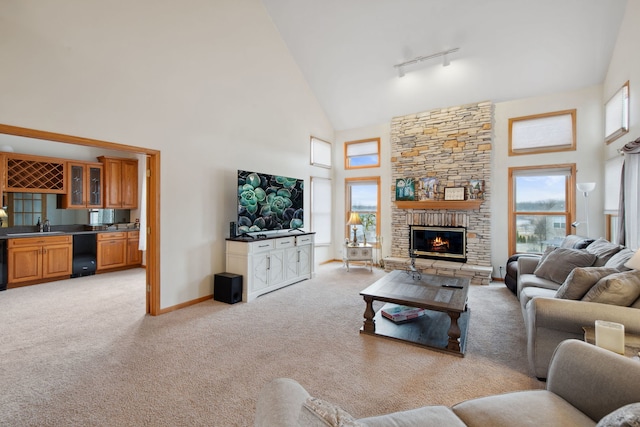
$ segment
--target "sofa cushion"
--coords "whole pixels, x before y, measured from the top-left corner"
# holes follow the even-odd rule
[[[623,265],[632,257],[635,252],[628,248],[623,248],[609,259],[604,266],[618,269],[620,271],[624,271],[631,270],[627,267]]]
[[[596,259],[593,265],[597,267],[605,265],[608,260],[614,255],[620,251],[623,247],[617,244],[612,243],[607,240],[603,238],[599,238],[596,240],[584,249],[589,253],[596,255]]]
[[[315,424],[316,418],[320,420],[325,425],[332,427],[363,427],[363,424],[359,423],[348,413],[336,405],[320,399],[309,396],[303,404],[304,409],[300,413],[299,425],[310,425]]]
[[[596,259],[595,255],[582,250],[572,249],[558,248],[548,253],[539,263],[534,272],[536,276],[550,280],[559,283],[563,283],[571,271],[577,267],[587,267],[592,265]]]
[[[532,391],[514,392],[506,394],[484,397],[466,401],[453,406],[453,412],[469,427],[505,426],[594,426],[594,421],[556,394],[545,390],[534,390]]]
[[[604,417],[597,423],[596,427],[635,427],[640,426],[640,403],[633,403],[624,406],[612,412]]]
[[[454,413],[451,409],[445,406],[426,406],[424,407],[378,416],[359,419],[360,423],[368,427],[440,427],[444,426],[451,427],[464,427],[465,425]]]
[[[526,287],[521,290],[520,297],[521,308],[523,309],[523,314],[526,307],[530,300],[536,297],[553,298],[555,297],[557,291],[552,289],[548,289],[536,287]]]
[[[584,301],[623,306],[629,306],[635,302],[640,296],[640,271],[636,270],[629,271],[612,274],[601,279],[592,287],[582,299]]]
[[[571,271],[555,295],[556,298],[578,300],[582,299],[587,292],[602,278],[611,274],[619,272],[616,268],[595,267],[578,267]]]

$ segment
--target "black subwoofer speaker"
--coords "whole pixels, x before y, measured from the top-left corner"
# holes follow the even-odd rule
[[[214,274],[214,292],[213,296],[214,300],[232,304],[236,303],[242,300],[242,276],[237,274],[229,273],[224,273]]]

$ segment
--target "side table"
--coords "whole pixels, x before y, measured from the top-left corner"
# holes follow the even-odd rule
[[[371,245],[361,244],[354,245],[350,244],[345,244],[343,252],[343,261],[347,268],[347,271],[349,271],[349,263],[352,261],[364,261],[366,267],[367,261],[369,264],[370,271],[372,271],[373,259],[373,248]]]
[[[630,358],[636,360],[640,361],[640,336],[628,333],[625,332],[625,356]],[[595,326],[583,326],[584,334],[584,341],[591,344],[595,345]]]

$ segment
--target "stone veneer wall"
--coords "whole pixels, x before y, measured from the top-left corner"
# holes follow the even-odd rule
[[[474,104],[447,108],[393,118],[391,124],[391,164],[393,185],[400,178],[411,178],[434,177],[439,179],[438,200],[444,200],[444,188],[467,186],[470,179],[483,179],[485,186],[484,201],[478,210],[441,210],[399,209],[393,204],[392,209],[392,240],[391,257],[408,258],[409,244],[409,224],[467,226],[467,265],[491,267],[491,232],[490,223],[492,124],[493,104],[489,101]],[[395,201],[395,184],[391,198]]]

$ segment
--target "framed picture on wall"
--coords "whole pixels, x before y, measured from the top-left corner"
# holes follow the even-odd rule
[[[484,180],[470,180],[468,188],[468,199],[472,200],[479,199],[484,199]]]

